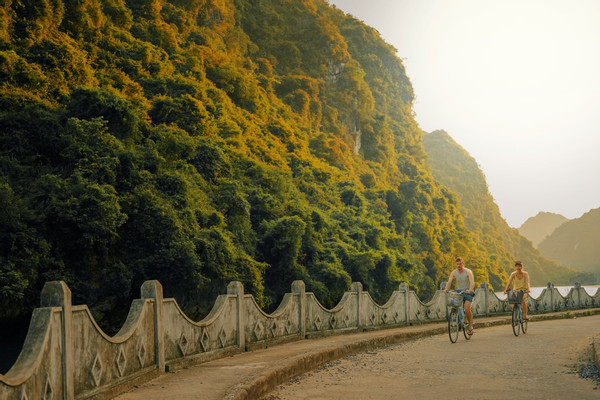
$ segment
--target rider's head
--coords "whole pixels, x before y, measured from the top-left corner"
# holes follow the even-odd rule
[[[522,269],[523,267],[523,265],[521,261],[515,261],[515,268],[518,269]]]
[[[462,270],[463,267],[464,269],[464,261],[462,257],[456,257],[455,261],[455,265],[457,269]]]

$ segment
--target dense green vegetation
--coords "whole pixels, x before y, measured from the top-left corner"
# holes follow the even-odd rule
[[[543,257],[539,251],[533,247],[531,242],[519,234],[518,230],[510,227],[502,217],[498,208],[489,192],[484,175],[473,158],[444,131],[440,130],[424,135],[424,143],[435,178],[458,194],[462,215],[465,215],[465,225],[471,232],[478,255],[474,262],[488,267],[489,281],[496,290],[502,289],[511,271],[515,260],[521,260],[530,274],[533,286],[545,286],[548,281],[557,284],[571,285],[575,282],[586,283],[594,283],[594,277],[590,274],[582,273],[560,265]]]
[[[333,306],[352,281],[361,281],[376,299],[385,300],[400,281],[408,281],[424,298],[433,293],[448,259],[467,248],[468,237],[453,195],[434,180],[426,168],[419,129],[412,116],[413,91],[400,60],[374,30],[318,0],[296,1],[160,1],[114,0],[73,2],[59,0],[52,2],[4,2],[0,30],[0,72],[3,83],[0,94],[0,199],[2,206],[0,263],[2,319],[27,312],[36,305],[41,286],[47,280],[64,279],[73,291],[75,303],[88,303],[101,323],[109,327],[116,310],[123,313],[145,279],[160,279],[168,296],[175,296],[191,316],[202,315],[231,280],[240,280],[264,308],[274,307],[295,279],[303,279],[325,305]]]
[[[334,305],[352,281],[360,281],[376,300],[385,301],[400,281],[406,281],[426,299],[446,277],[455,255],[464,255],[474,267],[477,281],[501,279],[508,252],[500,248],[494,257],[465,227],[456,196],[431,176],[422,143],[422,134],[412,115],[413,90],[400,59],[375,31],[320,0],[96,0],[7,1],[0,8],[0,320],[26,315],[36,306],[44,281],[64,279],[73,292],[74,304],[87,303],[104,328],[118,326],[144,279],[158,279],[191,317],[202,316],[231,280],[240,280],[263,308],[273,309],[295,279],[302,279],[326,306]]]
[[[539,248],[542,254],[546,257],[555,260],[560,263],[579,270],[593,272],[599,281],[600,279],[600,248],[598,239],[600,236],[600,207],[589,211],[580,217],[567,221],[559,226],[539,244]]]

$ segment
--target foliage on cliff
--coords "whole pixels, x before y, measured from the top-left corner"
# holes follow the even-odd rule
[[[75,304],[86,303],[105,327],[122,317],[145,279],[158,279],[192,317],[203,314],[231,280],[240,280],[262,307],[273,308],[295,279],[302,279],[326,306],[334,305],[352,281],[360,281],[377,301],[385,300],[400,281],[408,281],[423,299],[432,294],[456,254],[476,254],[452,193],[433,179],[426,163],[421,133],[412,115],[413,90],[400,59],[375,31],[320,0],[20,0],[0,4],[0,305],[1,319],[28,313],[35,306],[44,281],[64,279],[73,292]],[[485,257],[480,255],[476,278],[486,281]]]
[[[474,159],[444,131],[440,130],[424,135],[424,146],[428,155],[433,174],[436,179],[458,195],[461,210],[466,226],[471,233],[477,252],[473,263],[488,266],[489,281],[496,290],[503,288],[516,260],[521,260],[530,274],[533,286],[545,286],[548,281],[556,284],[591,283],[595,282],[593,276],[560,265],[543,257],[539,250],[534,248],[531,242],[519,234],[518,230],[510,227],[503,218],[488,189],[485,177]]]

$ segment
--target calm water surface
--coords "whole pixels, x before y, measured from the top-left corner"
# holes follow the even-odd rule
[[[591,296],[595,295],[600,288],[600,285],[583,285],[582,288]],[[531,287],[531,291],[530,295],[534,298],[538,298],[546,287]],[[569,292],[573,286],[555,286],[555,287],[563,297],[568,295]],[[506,295],[502,292],[496,292],[497,297],[500,299],[505,299]]]

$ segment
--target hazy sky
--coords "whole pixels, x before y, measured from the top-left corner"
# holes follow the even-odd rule
[[[329,0],[331,4],[374,27],[386,41],[395,47],[405,66],[416,95],[414,109],[419,126],[427,132],[443,128],[475,158],[486,176],[490,191],[509,225],[519,227],[525,220],[541,211],[554,212],[574,219],[600,204],[600,0]]]

